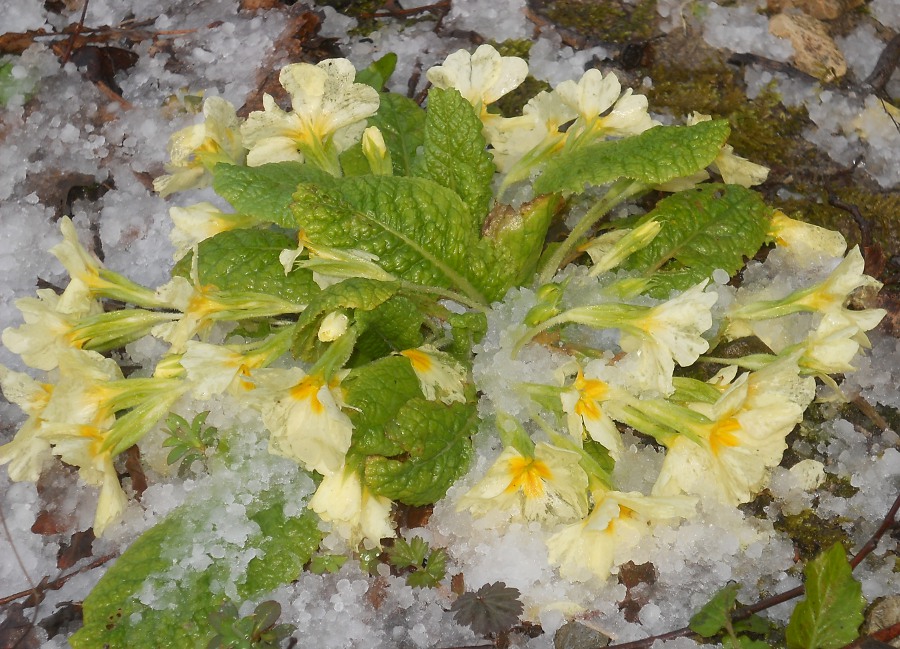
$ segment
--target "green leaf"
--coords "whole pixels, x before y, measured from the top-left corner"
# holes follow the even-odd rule
[[[738,636],[734,638],[727,636],[722,639],[724,649],[770,649],[771,645],[766,642],[758,640],[754,640],[745,636]]]
[[[406,402],[398,411],[395,418],[385,426],[385,436],[404,451],[397,459],[380,456],[371,456],[366,459],[364,473],[365,481],[376,493],[401,502],[415,506],[434,503],[445,495],[447,490],[467,469],[472,452],[469,437],[474,431],[477,421],[475,404],[463,403],[446,404],[415,397]]]
[[[417,150],[424,144],[426,113],[415,101],[396,93],[381,93],[379,111],[369,119],[369,124],[379,128],[391,157],[394,174],[400,176],[411,176]]]
[[[424,559],[424,566],[407,575],[406,581],[409,586],[416,588],[437,587],[446,575],[446,565],[449,558],[445,550],[438,548],[429,552],[428,556]]]
[[[318,554],[313,556],[310,562],[309,570],[315,574],[336,573],[344,564],[348,558],[346,555],[325,554]]]
[[[706,605],[690,618],[689,625],[690,629],[701,636],[708,638],[715,636],[723,630],[730,620],[730,615],[736,601],[736,596],[740,589],[740,584],[731,583],[718,591]]]
[[[229,202],[237,212],[249,215],[288,228],[295,227],[294,217],[290,208],[292,195],[300,183],[312,183],[324,185],[333,180],[332,176],[314,166],[297,162],[280,162],[253,167],[241,166],[221,163],[215,166],[213,185],[215,191]]]
[[[422,327],[425,317],[423,313],[413,301],[401,296],[395,296],[369,311],[357,311],[356,320],[362,332],[358,340],[355,355],[351,361],[353,365],[360,365],[396,351],[418,347],[423,343]]]
[[[297,247],[297,241],[286,235],[275,231],[252,229],[238,229],[223,232],[199,243],[198,275],[201,285],[214,285],[223,291],[251,292],[267,294],[300,304],[306,303],[321,291],[312,278],[312,272],[304,269],[295,269],[286,276],[279,257],[282,250]],[[175,265],[171,274],[189,278],[192,259],[191,252]]]
[[[417,164],[416,175],[430,179],[456,192],[469,208],[469,212],[478,227],[488,211],[493,195],[491,186],[494,170],[492,156],[486,151],[486,142],[482,134],[483,124],[469,102],[455,89],[444,89],[433,87],[429,92],[423,155]]]
[[[866,602],[862,595],[861,584],[854,579],[844,548],[840,543],[836,543],[809,562],[804,570],[806,598],[795,606],[786,631],[788,649],[836,649],[849,643],[858,637],[858,629],[862,622]]]
[[[339,160],[344,176],[351,176],[366,175],[371,173],[371,167],[363,152],[361,143],[357,143],[344,151],[339,155]]]
[[[395,53],[390,52],[370,64],[367,68],[360,70],[356,73],[355,82],[366,84],[380,92],[383,88],[395,70],[398,58]]]
[[[36,85],[36,81],[31,73],[23,77],[13,76],[13,70],[16,66],[17,59],[12,57],[2,57],[0,60],[0,106],[4,106],[15,96],[22,95],[27,101],[33,95]]]
[[[768,228],[770,210],[757,193],[737,185],[704,184],[696,188],[679,192],[660,201],[653,210],[644,216],[639,223],[643,223],[652,219],[661,223],[662,229],[649,245],[629,256],[623,265],[626,269],[641,271],[645,277],[652,277],[652,295],[667,297],[672,288],[683,290],[712,275],[713,271],[719,268],[732,275],[743,267],[745,257],[752,257],[764,242]]]
[[[349,278],[328,287],[311,300],[299,318],[292,350],[295,356],[310,361],[316,360],[311,356],[317,347],[317,334],[323,318],[333,311],[340,309],[349,309],[370,310],[376,307],[394,295],[398,289],[398,284],[391,282],[386,282],[365,278]]]
[[[331,189],[310,185],[301,185],[296,193],[293,208],[299,223],[312,243],[347,249],[361,249],[377,256],[379,265],[387,271],[413,283],[457,289],[476,301],[484,302],[485,298],[471,283],[473,254],[479,241],[479,231],[470,218],[468,208],[455,193],[427,179],[381,176],[360,176],[342,179]]]
[[[635,136],[591,144],[569,152],[564,152],[550,160],[534,185],[535,194],[562,192],[582,193],[586,185],[601,185],[622,178],[629,178],[651,185],[658,185],[702,170],[714,161],[731,130],[726,120],[713,120],[690,126],[657,126]]]
[[[398,568],[418,567],[422,566],[429,551],[429,544],[420,537],[417,536],[408,541],[402,538],[396,539],[393,545],[388,551],[388,557],[391,564]]]
[[[222,603],[223,595],[212,591],[213,584],[232,579],[231,566],[222,561],[214,561],[204,569],[186,569],[174,583],[169,573],[172,565],[189,562],[199,528],[208,527],[210,503],[204,501],[202,509],[189,503],[177,509],[165,519],[141,535],[122,555],[100,580],[83,603],[84,626],[68,640],[75,649],[92,649],[105,646],[138,649],[182,649],[206,647],[206,641],[213,633],[209,619]],[[317,517],[307,509],[298,517],[284,517],[285,494],[279,489],[265,494],[248,517],[260,526],[261,532],[248,538],[245,549],[258,552],[237,584],[239,597],[247,599],[258,596],[295,578],[318,546],[322,536],[317,527]],[[177,606],[154,608],[140,602],[141,592],[158,592],[158,588],[167,591]],[[224,502],[218,506],[224,512]]]
[[[468,625],[475,632],[485,636],[506,631],[518,622],[524,608],[519,598],[521,594],[518,589],[506,586],[505,582],[495,582],[484,585],[475,592],[467,592],[458,597],[451,607],[455,620],[460,624]]]
[[[460,360],[464,362],[470,362],[473,345],[479,343],[487,331],[487,320],[485,314],[477,312],[469,312],[460,314],[451,314],[448,318],[448,323],[451,327],[452,345],[446,350]]]
[[[403,446],[385,435],[385,429],[408,400],[423,396],[416,376],[408,360],[400,356],[390,356],[352,370],[341,383],[348,408],[348,414],[354,426],[350,452],[356,455],[394,456],[403,452]]]
[[[554,217],[564,205],[563,198],[551,194],[536,198],[516,209],[503,205],[498,205],[491,211],[482,228],[483,237],[480,246],[487,263],[479,264],[473,259],[473,271],[476,285],[492,301],[501,299],[511,287],[531,283],[544,245],[548,229]]]

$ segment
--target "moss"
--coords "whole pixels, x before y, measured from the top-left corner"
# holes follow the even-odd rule
[[[502,42],[488,41],[502,56],[516,56],[527,60],[532,46],[534,42],[528,39],[508,39]]]
[[[655,81],[647,93],[651,109],[655,111],[666,110],[676,116],[683,118],[695,111],[711,115],[715,118],[727,118],[733,128],[729,141],[739,155],[770,167],[793,167],[805,162],[808,156],[808,145],[798,143],[804,127],[809,123],[804,109],[786,109],[781,103],[778,95],[769,88],[750,101],[747,97],[740,71],[734,67],[710,60],[705,66],[695,69],[659,64],[651,68],[650,77]]]
[[[622,42],[645,40],[651,37],[657,17],[656,10],[656,0],[640,0],[633,6],[628,3],[617,0],[606,0],[599,2],[595,0],[558,0],[554,2],[548,2],[542,11],[547,18],[558,26],[572,30],[585,37],[603,41]]]
[[[836,497],[847,499],[851,498],[858,493],[859,488],[853,486],[849,478],[845,476],[840,476],[830,473],[826,473],[824,481],[820,489],[827,491]]]
[[[382,0],[314,0],[318,6],[329,6],[343,14],[357,19],[357,25],[349,30],[349,34],[364,36],[378,29],[379,25],[378,20],[370,16],[381,9],[384,4]]]
[[[837,522],[825,520],[821,518],[811,510],[804,510],[798,514],[786,516],[774,522],[774,528],[790,536],[800,557],[805,560],[811,559],[838,541],[846,548],[851,547],[850,539]]]
[[[529,75],[520,86],[497,101],[495,105],[503,116],[508,117],[520,115],[523,107],[531,98],[540,92],[546,90],[550,91],[551,87],[547,82],[535,78]]]

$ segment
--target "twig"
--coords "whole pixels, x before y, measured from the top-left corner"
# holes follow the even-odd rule
[[[47,581],[46,577],[36,586],[31,589],[0,598],[0,606],[3,606],[18,599],[39,595],[40,591],[51,590],[57,590],[63,586],[67,581],[78,574],[82,573],[100,566],[117,556],[116,554],[109,554],[100,557],[88,564],[63,575],[52,581]]]
[[[83,27],[89,2],[89,0],[84,0],[81,16],[72,33],[68,43],[67,48],[61,62],[64,67],[68,61],[74,48],[75,41]]]
[[[884,93],[885,87],[896,69],[900,60],[900,34],[897,34],[890,40],[882,51],[871,73],[863,82],[872,87],[876,94],[880,96]]]
[[[397,6],[393,0],[389,0],[385,5],[383,10],[370,13],[362,14],[361,18],[405,18],[416,15],[421,13],[432,12],[442,15],[449,11],[451,4],[450,0],[440,0],[432,4],[409,9],[403,9]]]
[[[896,517],[900,504],[900,492],[877,530],[849,562],[853,569],[866,558],[877,546],[881,539],[893,526],[897,524]],[[806,589],[802,585],[787,591],[765,598],[754,604],[742,607],[732,615],[732,620],[740,620],[745,619],[758,612],[790,600],[803,594]],[[651,636],[640,640],[625,643],[608,645],[608,649],[645,649],[658,640],[667,640],[694,634],[690,627],[683,627],[663,634]]]

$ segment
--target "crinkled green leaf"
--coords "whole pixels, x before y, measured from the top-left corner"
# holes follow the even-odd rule
[[[485,300],[471,282],[474,267],[485,262],[475,253],[480,236],[470,217],[467,207],[455,193],[427,179],[380,176],[361,176],[343,179],[331,189],[310,185],[301,185],[296,193],[293,208],[299,224],[311,242],[346,249],[361,249],[377,256],[379,265],[390,273],[415,283],[441,287],[452,287],[479,301]]]
[[[351,363],[356,366],[397,351],[419,347],[423,341],[422,327],[425,317],[423,313],[413,301],[401,296],[396,296],[379,305],[370,311],[357,312],[356,319],[361,331]]]
[[[469,213],[478,227],[489,210],[493,195],[491,186],[494,170],[492,156],[486,151],[486,142],[482,134],[483,125],[469,102],[455,89],[443,89],[434,87],[429,91],[423,155],[416,165],[416,175],[428,178],[456,192],[469,208]]]
[[[528,283],[532,281],[545,241],[548,230],[553,218],[564,205],[562,198],[556,195],[546,195],[537,198],[516,209],[506,206],[495,206],[481,228],[483,236],[480,246],[488,263],[474,267],[476,284],[491,301],[501,299],[510,288]]]
[[[370,456],[365,460],[364,479],[373,492],[413,506],[434,503],[445,495],[447,490],[467,469],[472,452],[469,437],[474,431],[477,420],[475,404],[465,403],[446,404],[415,397],[406,402],[399,410],[394,419],[385,426],[384,436],[402,448],[403,453],[397,457]]]
[[[452,345],[446,350],[460,360],[468,363],[471,356],[473,345],[479,343],[487,331],[487,320],[485,314],[477,312],[469,312],[460,314],[451,314],[448,318],[448,323],[451,327]]]
[[[292,348],[294,356],[311,362],[315,360],[314,353],[318,348],[317,335],[323,318],[333,311],[341,309],[352,310],[371,310],[390,298],[399,289],[396,283],[363,278],[349,278],[330,286],[323,290],[310,302],[299,318]]]
[[[708,603],[692,616],[689,622],[690,629],[701,636],[708,638],[715,636],[725,628],[730,619],[731,613],[735,605],[737,594],[740,589],[740,584],[730,583],[715,594]]]
[[[278,255],[282,250],[297,247],[297,241],[280,232],[255,229],[237,229],[223,232],[203,241],[199,245],[198,274],[201,285],[214,285],[223,291],[262,293],[275,296],[299,304],[307,303],[320,292],[312,277],[312,272],[304,269],[296,269],[286,276]],[[173,275],[188,276],[190,272],[192,253],[188,253],[173,269]]]
[[[379,128],[391,157],[394,173],[399,176],[410,176],[417,151],[424,144],[426,112],[414,101],[396,93],[381,93],[379,110],[369,120],[369,124]]]
[[[261,220],[268,221],[286,228],[295,228],[294,217],[290,208],[292,195],[300,183],[313,183],[324,185],[334,179],[329,174],[311,165],[295,162],[278,162],[252,167],[220,163],[215,167],[213,185],[215,191],[229,202],[237,212],[253,216]]]
[[[641,271],[645,276],[652,277],[653,295],[667,296],[671,289],[685,289],[712,275],[714,270],[721,269],[732,275],[742,268],[745,258],[754,256],[765,240],[771,211],[756,192],[737,185],[706,184],[680,192],[661,200],[652,211],[644,216],[639,223],[643,223],[652,219],[661,223],[662,229],[649,245],[629,256],[623,265],[627,269]]]
[[[167,573],[175,563],[189,561],[193,550],[199,514],[209,517],[209,503],[204,502],[204,512],[198,512],[196,505],[186,504],[140,536],[122,555],[100,580],[83,603],[84,626],[68,640],[75,649],[94,649],[98,647],[128,647],[132,649],[174,649],[203,648],[213,632],[208,619],[222,604],[223,594],[212,592],[212,584],[230,579],[231,566],[217,560],[204,569],[187,569],[174,585],[175,592],[171,596],[178,606],[155,609],[139,600],[144,589],[173,588],[172,579]],[[318,546],[322,536],[317,527],[317,517],[306,509],[299,517],[284,517],[284,494],[275,491],[265,495],[248,517],[260,526],[261,531],[247,539],[246,550],[257,550],[259,554],[251,560],[243,579],[236,584],[240,598],[256,597],[295,578]]]
[[[658,185],[702,170],[713,162],[731,131],[726,120],[713,120],[689,126],[657,126],[635,136],[591,144],[569,152],[564,152],[550,160],[534,185],[535,194],[562,192],[582,193],[586,185],[602,185],[624,177],[633,179],[651,185]]]
[[[395,70],[398,58],[395,53],[390,52],[382,57],[372,62],[367,68],[357,71],[355,81],[357,83],[362,83],[368,85],[377,91],[381,91]]]
[[[863,621],[863,612],[867,604],[862,595],[861,584],[852,577],[852,569],[846,557],[846,553],[841,543],[836,543],[809,562],[804,570],[806,598],[798,603],[793,612],[786,630],[787,645],[789,649],[836,649],[849,643],[858,637],[858,630]]]
[[[354,425],[353,437],[350,452],[356,455],[370,455],[393,456],[403,452],[403,448],[397,441],[385,435],[386,428],[407,401],[423,396],[416,376],[408,360],[400,356],[389,356],[352,370],[342,382],[345,400],[349,407],[347,413]]]

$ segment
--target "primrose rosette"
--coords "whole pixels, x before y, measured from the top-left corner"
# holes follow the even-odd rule
[[[29,416],[13,440],[0,448],[11,479],[36,481],[56,456],[99,492],[93,532],[115,535],[120,521],[142,508],[116,471],[135,444],[150,459],[169,448],[169,467],[185,475],[212,474],[235,481],[231,492],[249,494],[242,560],[229,567],[200,566],[179,587],[193,593],[186,611],[142,606],[139,595],[147,583],[164,581],[172,553],[190,552],[190,535],[205,524],[190,499],[132,544],[84,603],[85,627],[72,638],[74,647],[119,646],[123,638],[168,632],[167,644],[213,634],[201,621],[225,597],[239,603],[294,579],[328,538],[328,552],[367,558],[398,532],[397,509],[434,505],[451,493],[460,515],[537,523],[545,533],[547,558],[565,580],[605,580],[655,526],[677,526],[706,499],[734,507],[755,499],[782,458],[788,436],[815,397],[817,380],[837,389],[831,374],[846,372],[885,312],[847,308],[856,290],[879,286],[840,235],[793,220],[766,205],[750,186],[765,181],[766,170],[734,154],[727,122],[694,114],[686,125],[662,125],[648,114],[647,100],[596,69],[532,97],[518,116],[502,117],[492,104],[525,80],[528,64],[483,45],[471,54],[460,50],[426,73],[432,85],[424,105],[382,89],[394,66],[390,55],[359,72],[345,59],[287,65],[279,74],[290,103],[281,107],[270,95],[243,121],[223,98],[207,98],[201,122],[171,136],[169,165],[154,185],[162,196],[211,185],[231,211],[207,203],[171,208],[176,259],[170,282],[157,288],[140,286],[102,264],[81,245],[71,220],[62,219],[62,242],[51,250],[72,277],[61,296],[47,289],[18,302],[25,323],[3,332],[3,344],[47,380],[0,368],[2,392]],[[614,477],[626,436],[666,451],[655,485],[645,493],[622,489]],[[247,435],[265,444],[283,478],[263,488],[254,485]],[[163,349],[154,365],[127,372],[120,350],[149,336]],[[238,414],[233,426],[208,427],[173,415],[203,413],[206,403]],[[757,339],[752,356],[723,353],[737,339]],[[763,246],[769,255],[740,275]]]

